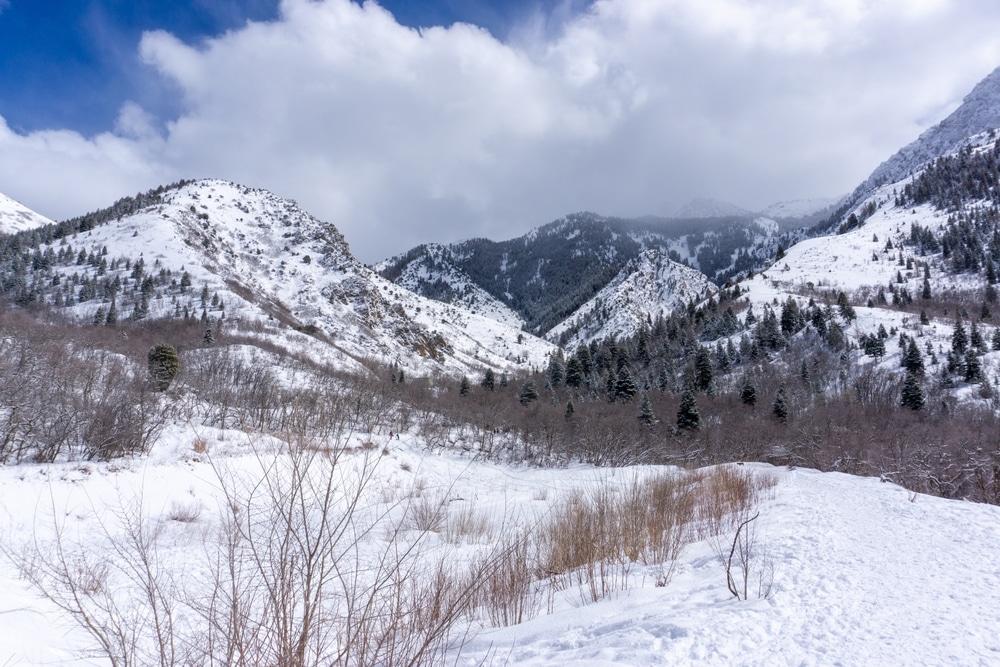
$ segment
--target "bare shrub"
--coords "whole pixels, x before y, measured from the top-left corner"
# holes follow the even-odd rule
[[[495,627],[515,625],[534,616],[539,611],[540,589],[530,565],[532,542],[528,533],[505,534],[494,553],[480,560],[477,569],[483,579],[477,602],[485,611],[489,622]]]
[[[110,522],[97,518],[102,546],[88,548],[68,536],[65,523],[60,521],[53,501],[54,540],[45,543],[37,537],[19,552],[7,546],[0,547],[17,565],[21,573],[40,593],[77,622],[93,639],[99,651],[114,667],[144,664],[165,667],[186,663],[188,656],[178,636],[176,621],[178,600],[176,583],[161,561],[157,546],[159,528],[149,524],[143,514],[141,497],[130,503],[122,499]]]

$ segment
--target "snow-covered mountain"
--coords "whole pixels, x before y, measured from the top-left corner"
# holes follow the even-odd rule
[[[33,211],[16,201],[0,193],[0,235],[10,234],[29,229],[40,227],[52,223],[49,219]]]
[[[803,236],[793,231],[782,232],[778,221],[762,217],[729,217],[706,219],[643,218],[639,219],[609,218],[591,213],[577,213],[535,229],[521,237],[501,242],[479,239],[445,245],[423,245],[376,265],[380,274],[427,297],[463,306],[506,323],[521,321],[527,329],[543,335],[577,311],[645,250],[656,250],[676,262],[682,262],[707,274],[710,280],[721,283],[730,278],[762,268],[780,245],[787,246]]]
[[[267,192],[217,180],[191,182],[156,195],[150,204],[126,215],[95,225],[92,216],[62,224],[61,232],[47,234],[35,251],[39,257],[35,277],[16,297],[21,301],[46,301],[86,322],[107,318],[113,303],[119,318],[201,317],[271,326],[336,364],[354,366],[367,359],[397,365],[413,374],[456,373],[485,368],[512,368],[541,363],[551,346],[512,327],[415,294],[384,279],[355,259],[337,228],[306,213],[294,203]]]
[[[886,184],[900,181],[923,164],[956,149],[974,135],[1000,128],[1000,68],[997,68],[975,86],[955,111],[939,123],[923,133],[915,140],[901,149],[875,169],[871,175],[845,200],[846,208],[852,209],[866,199],[878,188]],[[834,225],[847,217],[848,211],[834,221]]]
[[[610,337],[621,338],[633,336],[644,326],[651,326],[653,321],[693,302],[699,302],[718,289],[703,273],[671,260],[656,249],[644,251],[626,265],[619,274],[592,299],[547,334],[549,340],[559,343],[568,349],[575,349],[579,344]]]
[[[458,306],[466,310],[518,329],[525,325],[525,320],[504,303],[481,288],[456,262],[449,247],[439,244],[425,244],[408,253],[412,260],[398,262],[393,278],[393,282],[428,298]],[[375,271],[381,273],[389,270],[393,260],[386,260],[374,267]]]

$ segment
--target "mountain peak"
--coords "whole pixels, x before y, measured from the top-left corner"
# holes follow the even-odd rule
[[[845,213],[861,202],[880,186],[901,180],[921,165],[957,149],[970,137],[1000,127],[1000,66],[976,85],[956,110],[939,123],[922,133],[917,139],[898,151],[875,169],[872,173],[845,201]]]
[[[11,234],[43,226],[53,222],[49,219],[29,209],[20,203],[0,193],[0,235]]]

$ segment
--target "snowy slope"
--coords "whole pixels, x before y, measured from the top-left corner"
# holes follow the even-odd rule
[[[449,247],[439,244],[425,244],[423,252],[404,265],[398,276],[393,282],[415,293],[431,296],[437,300],[448,303],[515,328],[522,328],[525,322],[516,312],[481,288],[458,266],[453,262]],[[374,267],[375,272],[382,272],[389,266],[399,261],[398,256],[382,262]]]
[[[707,541],[695,541],[682,551],[674,578],[664,587],[656,587],[656,566],[634,565],[627,588],[595,602],[582,602],[579,590],[558,590],[524,622],[504,628],[473,626],[462,653],[448,664],[570,665],[640,667],[656,665],[989,665],[1000,659],[1000,641],[992,621],[1000,602],[1000,572],[995,564],[1000,544],[1000,508],[918,495],[877,479],[755,465],[746,467],[776,480],[773,497],[761,506],[757,558],[773,566],[774,586],[770,599],[734,600],[726,588],[725,570]],[[103,547],[101,522],[113,521],[113,512],[141,500],[141,516],[160,538],[157,567],[175,573],[186,587],[207,581],[206,539],[217,534],[222,503],[213,468],[221,467],[238,479],[257,473],[268,450],[248,453],[244,434],[176,426],[168,431],[148,458],[114,463],[31,465],[0,468],[0,539],[10,546],[51,539],[54,509],[68,539],[98,550]],[[496,531],[502,522],[523,523],[544,515],[553,502],[573,489],[593,489],[601,479],[613,483],[662,470],[658,468],[599,469],[581,465],[558,469],[508,468],[446,453],[428,457],[417,436],[407,434],[388,448],[377,471],[377,487],[390,495],[416,486],[424,496],[447,498],[450,513],[473,508],[491,520]],[[89,637],[29,588],[10,565],[0,569],[0,665],[103,665],[107,662],[85,658]],[[211,462],[190,449],[198,437],[207,440]],[[195,516],[189,521],[177,520],[178,508]],[[453,559],[469,553],[466,547],[450,550]],[[382,535],[376,530],[366,538],[376,543]],[[343,464],[354,466],[360,453]]]
[[[955,111],[942,121],[922,134],[916,140],[904,147],[876,168],[873,172],[854,192],[847,200],[851,206],[859,204],[881,186],[903,179],[922,164],[955,150],[970,137],[1000,127],[1000,68],[997,68],[975,86]]]
[[[364,358],[397,365],[421,376],[437,372],[458,373],[490,366],[498,369],[540,362],[550,350],[549,345],[516,329],[444,304],[427,300],[385,280],[354,259],[338,229],[304,212],[294,203],[269,193],[217,180],[205,180],[164,193],[164,203],[64,240],[75,248],[100,253],[107,247],[107,260],[141,257],[150,273],[168,270],[177,278],[186,270],[193,286],[181,297],[167,289],[149,303],[151,317],[170,317],[186,306],[195,314],[203,310],[198,295],[204,287],[224,301],[226,319],[285,324],[286,329],[310,332],[334,363],[356,366]],[[96,310],[110,305],[100,298],[69,306],[84,321],[91,320]],[[96,278],[95,269],[72,264],[55,267],[67,279],[78,272]],[[219,311],[209,307],[209,317],[218,317]]]
[[[633,260],[603,289],[569,318],[552,329],[547,335],[550,341],[559,341],[567,336],[563,346],[573,350],[580,344],[613,336],[618,338],[634,335],[640,328],[678,308],[683,308],[691,301],[700,302],[709,291],[717,291],[717,287],[701,272],[673,261],[657,250],[646,250]]]
[[[867,206],[875,211],[860,227],[842,234],[806,239],[788,249],[785,255],[768,269],[741,283],[758,316],[766,305],[772,307],[792,296],[803,306],[811,297],[819,302],[835,303],[839,292],[844,292],[855,305],[857,320],[846,329],[847,336],[856,341],[861,335],[874,333],[881,324],[887,330],[894,328],[918,339],[923,350],[929,345],[941,357],[950,349],[954,318],[933,318],[924,326],[914,314],[887,307],[865,307],[868,300],[876,298],[880,288],[887,293],[890,283],[906,290],[918,303],[923,286],[923,269],[906,268],[906,260],[928,264],[930,271],[929,283],[933,295],[949,293],[975,293],[983,288],[983,280],[978,274],[955,274],[946,268],[941,253],[919,256],[914,246],[906,245],[913,223],[937,233],[947,224],[948,214],[927,205],[913,207],[895,206],[894,191],[900,191],[914,176],[909,176],[900,181],[883,185],[849,211],[858,214]],[[901,374],[899,348],[891,343],[880,367]],[[992,351],[982,357],[986,377],[993,378],[1000,369],[1000,352]],[[977,150],[987,150],[994,144],[989,132],[968,139],[967,143]],[[860,364],[876,365],[875,361],[856,351],[855,360]],[[980,329],[988,340],[994,330],[992,324],[980,323]],[[905,261],[900,264],[900,253]]]
[[[0,234],[10,234],[50,224],[52,221],[22,205],[18,202],[0,193]]]
[[[804,470],[773,470],[780,480],[773,503],[763,511],[767,551],[773,563],[776,593],[768,600],[734,601],[725,589],[725,576],[710,549],[703,542],[688,548],[674,580],[665,588],[644,587],[607,602],[566,608],[515,627],[480,633],[474,645],[484,656],[490,644],[512,664],[542,667],[547,665],[628,666],[657,665],[989,665],[1000,659],[1000,640],[991,621],[1000,598],[1000,575],[993,552],[1000,544],[1000,508],[909,494],[902,488],[873,479]]]

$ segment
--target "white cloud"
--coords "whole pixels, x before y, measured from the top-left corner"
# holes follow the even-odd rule
[[[852,189],[884,158],[955,107],[965,93],[1000,62],[1000,9],[954,0],[825,0],[812,3],[779,0],[598,0],[584,14],[559,19],[557,31],[536,17],[507,44],[468,24],[418,31],[399,26],[388,13],[372,2],[284,0],[280,21],[246,26],[194,47],[162,31],[145,34],[138,56],[182,99],[183,113],[163,126],[135,105],[125,104],[114,132],[87,139],[69,132],[41,132],[21,137],[0,124],[0,174],[5,192],[52,216],[64,216],[111,202],[117,196],[180,177],[217,176],[271,189],[338,225],[363,260],[375,260],[423,241],[513,235],[572,211],[587,209],[622,215],[661,213],[695,196],[713,196],[754,208],[781,199],[838,194]]]

